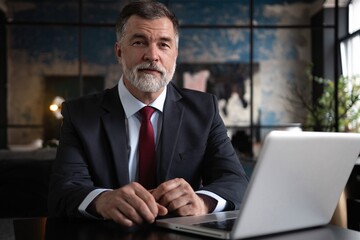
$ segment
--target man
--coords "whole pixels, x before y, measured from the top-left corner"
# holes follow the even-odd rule
[[[175,70],[179,38],[177,18],[162,4],[150,1],[131,3],[124,7],[116,23],[117,41],[114,46],[117,58],[123,69],[123,75],[118,85],[99,94],[85,97],[64,103],[62,108],[63,122],[58,150],[50,185],[49,204],[49,215],[85,216],[113,220],[121,225],[130,227],[137,224],[152,223],[157,216],[163,216],[169,213],[181,216],[206,214],[210,212],[237,209],[240,204],[248,182],[247,178],[228,137],[226,129],[219,115],[216,98],[210,94],[177,88],[170,82]],[[156,146],[156,154],[153,149],[147,155],[142,152],[141,134],[142,122],[146,118],[150,118],[154,136],[144,142],[154,142]],[[154,154],[154,161],[148,167],[153,167],[153,172],[148,168],[142,168],[141,155],[148,159]],[[155,111],[150,117],[143,117],[141,113],[143,108]],[[153,175],[154,183],[149,185],[149,181],[142,180],[144,174]]]

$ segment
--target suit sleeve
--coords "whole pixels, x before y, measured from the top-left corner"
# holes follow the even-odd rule
[[[78,209],[79,205],[88,194],[95,188],[91,179],[86,161],[85,160],[85,155],[80,138],[73,125],[69,112],[68,106],[65,102],[62,107],[63,123],[61,128],[60,143],[57,150],[57,153],[53,168],[49,189],[48,209],[50,216],[61,216],[65,215],[70,216],[80,216]]]
[[[239,209],[243,197],[248,184],[248,179],[236,153],[227,134],[227,130],[219,114],[218,105],[215,96],[213,96],[214,109],[214,113],[210,131],[207,143],[206,152],[204,157],[205,161],[202,174],[203,175],[202,182],[203,187],[200,189],[213,192],[224,198],[230,203],[230,207],[226,208],[229,210],[232,209]]]

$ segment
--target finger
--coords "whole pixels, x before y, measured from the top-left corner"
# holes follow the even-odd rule
[[[131,219],[129,220],[134,220],[138,223],[137,215],[138,216],[150,223],[154,221],[156,216],[157,216],[158,212],[157,204],[153,196],[144,188],[138,183],[134,183],[132,186],[132,190],[124,194],[124,199],[127,203],[123,206],[119,206],[119,208],[125,207],[124,212],[123,213]],[[127,204],[132,207],[126,209]]]
[[[172,212],[173,211],[177,211],[179,209],[192,203],[191,199],[189,195],[183,195],[173,200],[167,205],[167,209]]]
[[[142,186],[139,184],[138,184],[139,186],[135,189],[136,193],[137,196],[144,201],[146,205],[149,209],[151,213],[155,216],[158,214],[158,210],[156,201],[154,197],[151,193],[154,190],[147,190]]]
[[[134,225],[134,222],[129,219],[122,214],[120,210],[116,207],[119,203],[119,199],[116,198],[115,192],[108,192],[110,193],[106,195],[106,200],[103,200],[106,202],[102,202],[100,208],[100,213],[103,218],[107,220],[111,219],[112,220],[117,223],[124,226],[130,227]],[[105,198],[105,193],[104,196]]]
[[[138,204],[134,202],[137,202],[136,198],[132,198],[131,202],[132,204],[126,201],[124,201],[118,204],[117,209],[120,213],[124,215],[124,217],[133,222],[137,224],[139,224],[143,223],[143,216],[138,213],[141,212],[136,209],[140,208],[135,205],[139,205]],[[145,220],[147,220],[152,217],[147,217],[149,218],[145,218]],[[132,205],[133,203],[135,206]],[[144,215],[146,216],[145,213]]]
[[[132,183],[116,190],[107,192],[99,196],[97,203],[100,214],[104,217],[108,219],[113,219],[118,222],[126,225],[139,224],[145,221],[152,223],[157,215],[158,209],[155,200],[151,194],[144,188],[140,184],[136,183]],[[124,222],[126,218],[128,221]],[[127,222],[129,221],[133,223]]]
[[[171,211],[176,209],[187,204],[193,200],[191,199],[195,197],[195,193],[191,186],[183,179],[177,179],[176,184],[176,185],[172,185],[173,187],[177,185],[178,186],[177,187],[170,190],[163,195],[158,201],[160,204],[171,209],[168,209]]]
[[[164,206],[168,208],[170,207],[170,206],[175,200],[185,196],[186,195],[186,191],[184,191],[184,189],[180,187],[177,188],[172,190],[165,193],[157,202]],[[171,211],[170,208],[169,210]]]
[[[152,194],[156,200],[157,201],[159,201],[166,193],[179,187],[184,180],[179,178],[174,178],[176,179],[169,180],[160,184],[157,188],[152,191]]]
[[[158,210],[158,215],[163,216],[164,216],[168,213],[168,209],[165,207],[159,204],[157,204]]]
[[[112,220],[120,225],[127,227],[131,227],[135,225],[135,223],[129,219],[124,216],[119,210],[115,209],[109,214],[105,214],[107,215],[103,217],[106,219],[112,219]]]
[[[186,198],[178,199],[172,203],[174,203],[174,212],[180,216],[187,216],[200,215],[208,213],[208,209],[205,204],[203,200],[196,194],[194,194],[189,197],[191,198]]]
[[[186,204],[188,205],[183,205],[183,206],[179,208],[174,211],[177,215],[182,216],[190,216],[199,215],[199,212],[193,204]]]

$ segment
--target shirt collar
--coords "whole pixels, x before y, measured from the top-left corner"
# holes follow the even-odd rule
[[[123,81],[123,77],[121,77],[118,84],[118,90],[120,98],[127,118],[129,118],[135,114],[141,109],[147,105],[143,103],[133,96],[128,90],[125,86]],[[167,90],[166,86],[164,89],[157,99],[148,106],[150,106],[156,109],[161,112],[163,112],[163,109],[166,97]]]

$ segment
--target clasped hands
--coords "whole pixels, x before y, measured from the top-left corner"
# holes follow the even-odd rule
[[[177,215],[182,216],[199,215],[208,213],[209,209],[204,200],[195,193],[189,183],[188,183],[184,179],[176,178],[165,182],[159,185],[156,189],[146,190],[143,186],[136,182],[131,183],[118,189],[111,191],[106,191],[102,193],[91,203],[91,210],[105,219],[110,219],[123,226],[129,227],[144,223],[154,223],[156,216],[163,216],[170,212]]]

